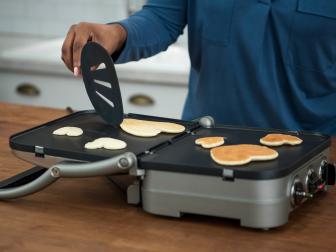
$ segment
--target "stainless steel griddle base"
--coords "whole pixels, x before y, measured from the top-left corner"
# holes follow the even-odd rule
[[[289,214],[294,208],[291,204],[291,189],[294,178],[297,176],[304,182],[308,172],[311,169],[318,173],[322,161],[327,159],[329,154],[329,148],[307,162],[289,175],[278,179],[264,180],[258,180],[236,179],[233,181],[225,181],[219,177],[193,174],[187,174],[153,170],[146,171],[146,175],[142,184],[142,201],[143,209],[149,213],[160,215],[176,217],[180,217],[185,213],[200,214],[205,215],[239,219],[241,226],[266,229],[280,226],[287,223]]]
[[[319,175],[321,163],[329,158],[329,147],[295,170],[287,176],[276,179],[263,180],[235,179],[232,181],[223,180],[221,177],[186,173],[177,173],[169,171],[151,170],[146,170],[142,176],[134,177],[134,183],[128,186],[127,191],[127,201],[131,204],[136,204],[141,203],[144,210],[149,213],[159,215],[175,217],[180,217],[184,214],[190,213],[229,218],[238,219],[241,225],[246,227],[267,229],[277,227],[287,223],[290,212],[296,208],[291,203],[291,188],[294,180],[297,176],[301,181],[306,181],[307,174],[313,169]],[[13,150],[13,153],[19,158],[39,166],[47,168],[64,161],[79,161],[46,155],[39,157],[32,153],[21,151]]]
[[[14,135],[10,139],[10,145],[15,155],[24,160],[38,166],[39,169],[32,169],[3,184],[3,188],[0,188],[0,198],[9,198],[14,195],[8,191],[22,190],[13,196],[21,197],[26,192],[15,186],[31,183],[43,176],[49,179],[73,176],[108,176],[121,173],[130,175],[134,178],[133,183],[127,186],[127,202],[131,204],[141,204],[146,212],[159,215],[179,217],[186,213],[197,214],[239,219],[242,226],[265,229],[280,226],[287,223],[289,214],[303,199],[293,204],[293,195],[300,198],[303,194],[312,196],[317,191],[305,188],[293,191],[293,181],[300,179],[304,185],[308,173],[313,170],[320,175],[321,162],[328,159],[330,143],[330,137],[304,132],[284,132],[297,135],[304,140],[302,145],[277,147],[279,158],[271,161],[255,162],[241,166],[221,166],[212,161],[208,151],[194,144],[196,138],[210,136],[227,136],[226,145],[243,143],[258,144],[261,137],[270,132],[283,132],[278,130],[249,128],[220,125],[214,126],[210,123],[201,123],[205,118],[192,122],[130,114],[124,117],[181,123],[186,127],[186,131],[178,135],[162,134],[154,138],[139,138],[128,134],[103,122],[101,118],[93,111],[81,111]],[[107,136],[125,140],[129,146],[124,150],[87,150],[83,148],[85,143],[94,139]],[[51,134],[55,129],[69,125],[79,127],[85,130],[85,134],[77,138],[57,137]],[[328,181],[325,171],[319,180]],[[35,186],[30,186],[29,194],[37,191]],[[325,190],[323,185],[318,191]],[[46,175],[40,175],[44,170]]]

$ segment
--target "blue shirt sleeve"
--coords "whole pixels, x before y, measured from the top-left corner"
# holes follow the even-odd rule
[[[143,8],[128,18],[119,22],[117,22],[125,28],[127,32],[127,38],[124,46],[121,51],[113,55],[114,63],[124,63],[130,61],[135,61],[140,59],[149,57],[167,49],[169,45],[175,42],[180,34],[182,34],[187,21],[187,0],[149,0]]]

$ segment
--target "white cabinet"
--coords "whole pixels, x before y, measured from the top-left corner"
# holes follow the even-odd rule
[[[120,83],[123,99],[123,103],[125,112],[131,113],[135,113],[153,115],[165,117],[175,118],[179,118],[181,117],[185,99],[187,94],[187,86],[171,86],[148,84]],[[142,105],[140,103],[146,103],[146,100],[152,100],[154,104]]]
[[[21,73],[0,72],[0,101],[23,104],[60,108],[65,108],[69,105],[75,109],[83,109],[92,108],[89,100],[86,94],[85,88],[80,79],[61,77],[60,76],[54,77],[45,75]],[[24,86],[30,86],[30,88],[26,88],[27,93],[21,93],[17,92],[19,88]],[[40,93],[37,95],[33,95],[27,94],[32,92],[31,88],[36,89]]]
[[[62,108],[71,107],[76,110],[90,109],[92,107],[81,78],[75,78],[66,68],[61,60],[60,55],[63,38],[51,40],[46,40],[26,46],[11,48],[1,48],[0,53],[0,101],[32,105]],[[190,67],[189,57],[187,49],[179,46],[173,45],[166,51],[152,57],[135,62],[131,62],[126,64],[116,65],[116,69],[118,76],[123,99],[124,111],[128,113],[136,113],[175,118],[180,118],[183,108],[188,86],[188,74]],[[27,95],[35,92],[39,94],[35,95]]]
[[[91,109],[92,106],[86,92],[82,79],[71,77],[59,76],[12,72],[0,72],[0,101],[23,104],[61,108],[71,107],[76,110]],[[146,84],[127,82],[121,82],[120,85],[125,113],[135,113],[153,115],[175,118],[180,118],[187,92],[187,86],[183,85],[157,84]]]

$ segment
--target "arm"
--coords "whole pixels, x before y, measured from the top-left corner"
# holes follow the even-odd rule
[[[68,68],[77,76],[80,68],[80,57],[82,49],[88,41],[93,41],[102,45],[113,57],[117,63],[121,63],[151,56],[161,51],[166,50],[168,46],[177,40],[178,36],[182,33],[186,23],[187,0],[149,0],[147,4],[139,11],[125,20],[115,23],[106,25],[102,24],[81,23],[71,26],[65,39],[62,48],[62,59]]]

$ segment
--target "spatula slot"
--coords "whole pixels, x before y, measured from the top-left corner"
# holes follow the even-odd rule
[[[97,84],[104,86],[108,88],[112,88],[111,84],[108,82],[107,82],[100,80],[94,79],[94,82]]]
[[[104,96],[104,95],[97,91],[95,91],[95,92],[98,96],[112,107],[114,108],[114,106],[115,106],[113,102]]]
[[[96,69],[96,70],[105,69],[106,69],[106,67],[105,63],[100,63],[102,64],[99,64],[97,68]]]

